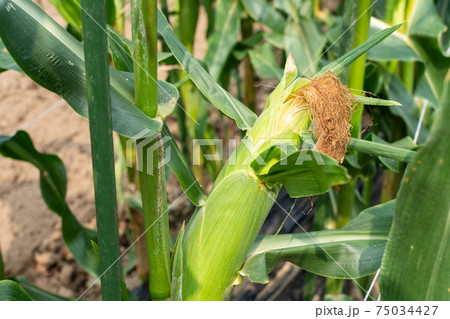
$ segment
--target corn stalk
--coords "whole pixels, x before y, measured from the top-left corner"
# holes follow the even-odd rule
[[[82,5],[83,10],[82,14],[84,46],[84,51],[87,58],[85,62],[86,68],[86,79],[90,124],[92,159],[94,174],[94,183],[98,238],[99,257],[103,300],[121,300],[121,284],[119,256],[119,244],[117,206],[114,164],[114,154],[112,134],[109,69],[106,34],[102,31],[106,28],[105,0],[92,2],[83,0]]]
[[[165,300],[169,298],[171,289],[170,278],[170,239],[168,215],[166,214],[167,206],[164,166],[160,165],[164,157],[164,152],[160,130],[149,138],[138,141],[138,147],[137,154],[140,167],[139,175],[142,200],[149,269],[149,291],[153,300]],[[148,117],[155,118],[158,112],[157,53],[157,33],[156,22],[157,0],[145,1],[137,0],[132,2],[133,50],[134,61],[135,97],[136,104]],[[139,148],[140,143],[143,147]]]

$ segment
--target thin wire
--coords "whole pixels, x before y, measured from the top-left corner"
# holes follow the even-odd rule
[[[424,117],[428,104],[428,100],[425,100],[425,101],[422,108],[420,116],[417,127],[415,133],[414,139],[414,143],[417,144],[418,139],[422,125],[422,124]]]
[[[33,124],[46,116],[51,112],[57,108],[65,104],[66,102],[65,100],[61,99],[56,102],[52,105],[40,113],[38,114],[30,120],[20,126],[19,127],[16,131],[13,132],[9,135],[13,135],[19,130],[24,130]]]
[[[372,283],[370,285],[369,290],[367,290],[366,296],[365,296],[363,301],[367,301],[367,300],[369,297],[374,285],[375,285],[375,281],[376,282],[381,269],[379,267],[377,271],[377,272],[373,278]]]
[[[178,200],[180,198],[199,180],[197,179],[185,190],[187,191],[182,192],[179,197],[174,200],[171,204],[155,221],[155,222],[150,225],[133,243],[115,260],[100,276],[95,279],[92,283],[75,301],[79,301],[85,293],[93,287],[95,283],[99,281],[104,274],[116,263],[135,245],[137,241],[139,241],[154,224],[166,213],[170,210],[170,209]]]

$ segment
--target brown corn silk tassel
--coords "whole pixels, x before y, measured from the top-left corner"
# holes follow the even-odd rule
[[[350,132],[352,127],[350,123],[356,105],[354,96],[348,88],[341,83],[340,79],[330,72],[324,74],[310,80],[311,83],[301,88],[291,95],[291,105],[295,105],[300,108],[308,107],[312,124],[312,130],[316,143],[316,149],[342,163],[344,159],[351,136]]]

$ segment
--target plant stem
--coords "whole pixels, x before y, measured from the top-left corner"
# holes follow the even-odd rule
[[[343,185],[339,193],[338,208],[338,213],[336,223],[338,229],[346,226],[352,217],[352,213],[355,200],[355,194],[356,178],[354,178],[348,183]],[[370,26],[371,10],[372,0],[360,0],[358,6],[358,11],[357,15],[358,19],[355,26],[355,31],[353,41],[353,49],[368,40]],[[348,75],[347,86],[352,89],[356,90],[353,94],[360,95],[364,87],[366,53],[354,62],[350,67]],[[361,134],[361,123],[364,106],[360,104],[353,115],[351,121],[352,127],[351,136],[355,138],[359,138]],[[341,293],[343,285],[343,280],[337,280],[327,279],[327,293]]]
[[[200,106],[200,96],[191,80],[189,80],[181,86],[180,90],[181,100],[181,104],[184,109],[177,107],[177,121],[179,128],[179,134],[183,153],[188,159],[188,161],[192,163],[189,149],[188,148],[189,142],[196,138],[194,130],[195,123],[193,119],[197,122]],[[176,0],[174,3],[174,11],[178,13],[174,18],[174,29],[177,36],[180,41],[189,51],[193,53],[195,32],[199,13],[199,1],[183,0]],[[193,170],[200,183],[204,183],[203,165],[200,166],[193,166]],[[177,71],[178,81],[188,77],[188,76],[182,69]],[[186,117],[186,112],[189,116],[189,118]],[[193,153],[198,151],[196,148]]]
[[[243,63],[244,65],[244,80],[243,84],[244,98],[244,103],[250,110],[255,111],[254,81],[253,72],[253,67],[250,60],[250,57],[247,55],[244,59]],[[252,25],[252,19],[243,19],[241,23],[241,29],[243,40],[251,36],[253,32]]]
[[[168,216],[166,212],[166,195],[164,171],[164,165],[160,165],[164,157],[160,131],[153,136],[137,142],[146,143],[145,147],[138,149],[137,155],[139,164],[141,165],[139,175],[141,189],[149,268],[149,290],[152,300],[165,300],[169,299],[171,292],[170,263],[170,240]],[[135,80],[135,91],[136,105],[150,117],[156,117],[157,111],[157,0],[133,0],[132,7],[133,49]]]
[[[370,207],[372,195],[372,189],[374,178],[374,174],[370,174],[372,175],[367,176],[364,182],[363,195],[364,203],[366,207]]]
[[[164,159],[163,147],[160,132],[138,153],[138,157],[142,166],[142,171],[139,172],[143,206],[145,230],[148,253],[149,271],[149,289],[152,300],[168,300],[170,296],[171,292],[170,257],[170,239],[168,214],[166,213],[167,205],[165,182],[164,165],[159,165]],[[146,143],[147,139],[142,141]]]
[[[354,48],[367,41],[369,35],[371,12],[370,5],[371,7],[372,0],[360,0],[358,8],[358,17],[360,17],[355,26],[355,33],[353,45]],[[366,55],[366,53],[359,58],[350,66],[347,86],[352,89],[363,91],[364,85]],[[354,137],[359,138],[361,133],[361,120],[364,108],[361,104],[355,112],[352,117],[351,123],[353,127],[351,134]],[[358,95],[362,94],[359,92],[354,92],[354,94]]]
[[[123,35],[125,30],[125,12],[124,8],[125,4],[125,0],[115,0],[116,12],[116,22],[115,26],[118,32]]]
[[[98,239],[102,294],[102,300],[121,300],[121,284],[119,256],[119,245],[118,224],[113,142],[112,131],[108,50],[106,34],[103,30],[106,28],[105,0],[90,1],[82,0],[82,18],[88,101],[88,106],[92,156],[94,176],[94,184]]]
[[[154,118],[157,113],[157,32],[156,24],[157,14],[156,0],[132,0],[132,22],[134,69],[135,91],[135,101],[138,107],[148,116]]]
[[[414,62],[402,62],[401,65],[401,78],[403,83],[409,92],[411,93],[413,92],[414,84],[414,68],[415,66]]]

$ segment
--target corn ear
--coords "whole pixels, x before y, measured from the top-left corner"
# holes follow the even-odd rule
[[[221,300],[227,288],[233,283],[251,245],[255,239],[275,199],[279,189],[278,187],[269,190],[259,183],[244,170],[238,170],[226,176],[215,188],[208,198],[205,205],[198,208],[184,235],[183,256],[183,300]]]
[[[308,79],[296,78],[297,72],[294,61],[289,57],[283,78],[270,96],[266,108],[242,141],[220,173],[204,205],[196,210],[184,234],[181,245],[177,250],[182,249],[182,254],[175,251],[176,256],[182,255],[182,268],[179,264],[173,265],[177,270],[182,269],[182,283],[174,288],[181,289],[182,300],[222,300],[231,285],[235,282],[250,247],[257,235],[281,187],[281,180],[287,181],[282,177],[292,173],[302,181],[316,183],[320,180],[322,184],[313,185],[316,189],[308,188],[314,195],[328,190],[330,186],[347,179],[346,171],[333,159],[327,157],[324,163],[326,167],[308,166],[302,171],[295,168],[296,161],[286,167],[286,172],[278,172],[279,159],[265,156],[265,151],[274,148],[270,153],[286,156],[292,153],[299,154],[300,133],[309,130],[311,122],[310,110],[303,100],[295,98],[295,93],[303,87],[311,83]],[[301,196],[304,192],[302,183],[294,183],[289,179],[290,186],[296,195]],[[264,155],[268,161],[260,166],[254,164],[263,158],[259,155]],[[329,180],[325,173],[331,172],[335,175]],[[277,169],[275,174],[268,169],[273,166]]]

